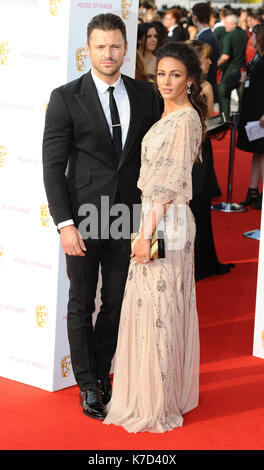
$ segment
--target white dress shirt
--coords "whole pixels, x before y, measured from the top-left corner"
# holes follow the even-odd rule
[[[172,25],[174,26],[169,27],[168,33],[168,37],[172,37],[173,35],[173,33],[174,29],[178,27],[178,23],[177,25]]]
[[[111,86],[115,87],[113,94],[116,102],[119,114],[121,126],[122,134],[122,147],[124,147],[127,136],[130,120],[130,104],[125,85],[120,74],[118,80]],[[99,98],[106,118],[109,125],[109,129],[112,136],[112,125],[110,109],[109,100],[109,92],[107,91],[110,85],[105,82],[97,77],[92,68],[91,74],[96,87]],[[59,229],[65,226],[74,224],[74,222],[72,219],[65,221],[58,224],[58,229]]]
[[[127,135],[130,119],[130,105],[129,100],[125,86],[123,81],[120,75],[117,81],[112,85],[115,89],[113,94],[116,102],[119,114],[122,132],[122,147],[124,147],[125,142]],[[101,104],[105,114],[109,127],[112,136],[112,124],[110,111],[109,100],[109,92],[107,91],[110,85],[98,78],[92,69],[91,74],[97,89]]]
[[[224,24],[224,20],[221,21],[216,23],[215,24],[213,28],[213,31],[219,27],[220,27],[224,26],[225,22]]]

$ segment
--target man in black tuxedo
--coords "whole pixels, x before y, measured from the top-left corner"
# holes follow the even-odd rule
[[[210,66],[208,74],[207,79],[211,84],[213,88],[214,96],[214,101],[219,102],[218,92],[217,85],[217,62],[220,54],[218,42],[216,37],[212,31],[209,25],[210,18],[211,12],[211,8],[209,4],[204,2],[200,2],[195,4],[192,8],[192,19],[194,24],[197,28],[198,32],[196,38],[202,41],[207,43],[211,46],[212,50],[212,54],[210,57],[212,63]]]
[[[53,90],[47,110],[43,142],[43,160],[44,182],[51,214],[60,232],[61,243],[66,255],[67,270],[70,281],[67,324],[73,372],[80,389],[80,402],[86,415],[99,419],[104,419],[106,412],[105,406],[111,397],[111,385],[109,374],[116,346],[121,306],[130,258],[130,232],[136,228],[131,225],[133,207],[140,204],[140,190],[136,187],[140,169],[141,139],[160,115],[156,94],[151,84],[141,81],[136,81],[119,73],[127,50],[125,23],[117,16],[112,14],[102,14],[93,18],[88,26],[86,47],[92,66],[90,71],[72,82]],[[125,236],[118,237],[111,229],[119,213],[114,211],[121,202],[129,211],[130,216],[126,218]],[[102,277],[101,299],[102,303],[94,327],[92,323],[100,264]]]
[[[166,11],[163,18],[163,23],[167,30],[167,41],[185,41],[189,39],[189,35],[188,30],[182,27],[180,23],[181,15],[180,11],[179,10],[175,8],[176,9],[171,9]]]

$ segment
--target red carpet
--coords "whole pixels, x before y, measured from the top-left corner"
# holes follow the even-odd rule
[[[54,393],[47,392],[5,379],[0,379],[0,448],[7,450],[17,449],[64,450],[114,450],[118,449],[149,450],[222,450],[262,450],[264,446],[264,361],[252,356],[258,251],[259,242],[242,237],[243,232],[259,228],[261,212],[249,209],[246,213],[238,214],[212,213],[216,247],[220,261],[234,261],[236,266],[231,273],[202,280],[197,283],[197,297],[200,327],[201,351],[200,386],[200,400],[199,407],[185,416],[183,428],[162,434],[143,433],[131,435],[119,427],[107,426],[84,416],[78,403],[78,391],[76,386]],[[245,195],[248,185],[250,170],[251,156],[236,150],[235,158],[233,202],[239,202]],[[225,201],[229,152],[229,135],[222,142],[213,142],[216,173],[223,193],[221,200]]]

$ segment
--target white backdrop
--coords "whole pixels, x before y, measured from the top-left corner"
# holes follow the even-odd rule
[[[122,72],[134,78],[137,25],[138,1],[113,0],[101,3],[72,0],[0,0],[0,372],[1,376],[50,391],[56,390],[75,384],[70,360],[66,326],[66,314],[69,284],[66,273],[65,258],[60,246],[59,237],[48,210],[42,175],[42,140],[46,108],[52,89],[80,76],[91,68],[85,53],[86,30],[89,20],[98,13],[112,12],[122,17],[127,25],[129,48]]]

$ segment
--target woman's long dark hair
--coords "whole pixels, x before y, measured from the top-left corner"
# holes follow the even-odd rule
[[[157,50],[157,67],[161,59],[168,57],[174,58],[184,64],[188,72],[188,76],[192,79],[191,94],[187,95],[192,105],[199,115],[201,121],[203,133],[203,141],[206,136],[206,128],[207,110],[208,110],[206,102],[204,98],[201,94],[202,89],[201,84],[203,80],[203,73],[200,64],[199,58],[195,50],[185,43],[183,42],[169,42]]]
[[[253,26],[252,31],[252,33],[255,33],[256,37],[256,44],[258,53],[263,56],[264,54],[264,24],[262,23],[263,24],[258,24]]]
[[[152,23],[139,23],[138,26],[137,41],[142,40],[142,42],[141,44],[137,43],[137,49],[141,49],[143,57],[144,57],[146,49],[146,45],[147,35],[150,28],[154,28],[157,34],[158,41],[159,39],[159,33],[156,25]],[[155,55],[155,51],[153,51],[153,55]],[[160,43],[157,43],[157,48],[159,44]]]

